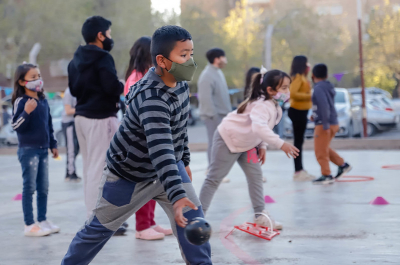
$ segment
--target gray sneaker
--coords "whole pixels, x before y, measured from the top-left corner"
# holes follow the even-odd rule
[[[322,176],[319,178],[313,181],[313,184],[319,185],[323,185],[332,184],[336,181],[335,180],[332,176],[328,175],[330,176]]]

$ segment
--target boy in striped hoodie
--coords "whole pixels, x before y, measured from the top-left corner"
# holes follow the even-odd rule
[[[151,51],[153,63],[156,67],[150,69],[143,78],[132,87],[126,98],[127,111],[122,122],[110,145],[107,155],[107,166],[103,174],[98,201],[92,216],[86,223],[82,230],[77,233],[71,244],[62,264],[89,264],[96,255],[119,227],[126,220],[151,199],[156,200],[166,212],[170,220],[174,233],[178,240],[183,258],[187,264],[211,264],[211,251],[209,243],[199,246],[191,245],[186,241],[183,232],[188,220],[197,217],[203,217],[203,212],[198,198],[191,183],[191,172],[189,167],[190,153],[188,148],[187,123],[189,112],[189,89],[186,81],[191,80],[197,67],[193,59],[193,43],[190,33],[178,26],[165,26],[157,29],[152,38]]]

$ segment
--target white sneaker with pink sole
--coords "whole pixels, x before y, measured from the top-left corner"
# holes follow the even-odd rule
[[[136,239],[149,240],[159,240],[164,239],[165,234],[156,231],[155,229],[151,228],[141,231],[136,231],[136,236],[135,234]]]
[[[172,229],[168,228],[170,229],[166,229],[158,225],[152,228],[154,229],[154,230],[160,233],[162,233],[166,236],[172,235],[173,233]]]

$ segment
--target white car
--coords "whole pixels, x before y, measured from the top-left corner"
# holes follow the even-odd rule
[[[366,96],[367,118],[367,133],[369,137],[381,131],[389,130],[398,127],[399,121],[399,114],[396,110],[396,102],[393,102],[392,98],[389,92],[375,87],[366,88]],[[352,94],[354,101],[353,105],[357,106],[361,106],[362,99],[361,92],[361,88],[352,88],[347,90]],[[360,120],[361,118],[361,112],[360,115]]]

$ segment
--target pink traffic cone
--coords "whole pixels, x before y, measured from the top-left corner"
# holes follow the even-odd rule
[[[385,205],[389,204],[388,200],[387,202],[383,197],[378,197],[374,199],[371,203],[373,205]]]
[[[275,201],[271,198],[273,197],[271,197],[267,195],[266,195],[264,199],[265,199],[265,203],[275,203]]]
[[[16,194],[18,195],[14,196],[13,200],[16,201],[22,200],[22,194]]]

